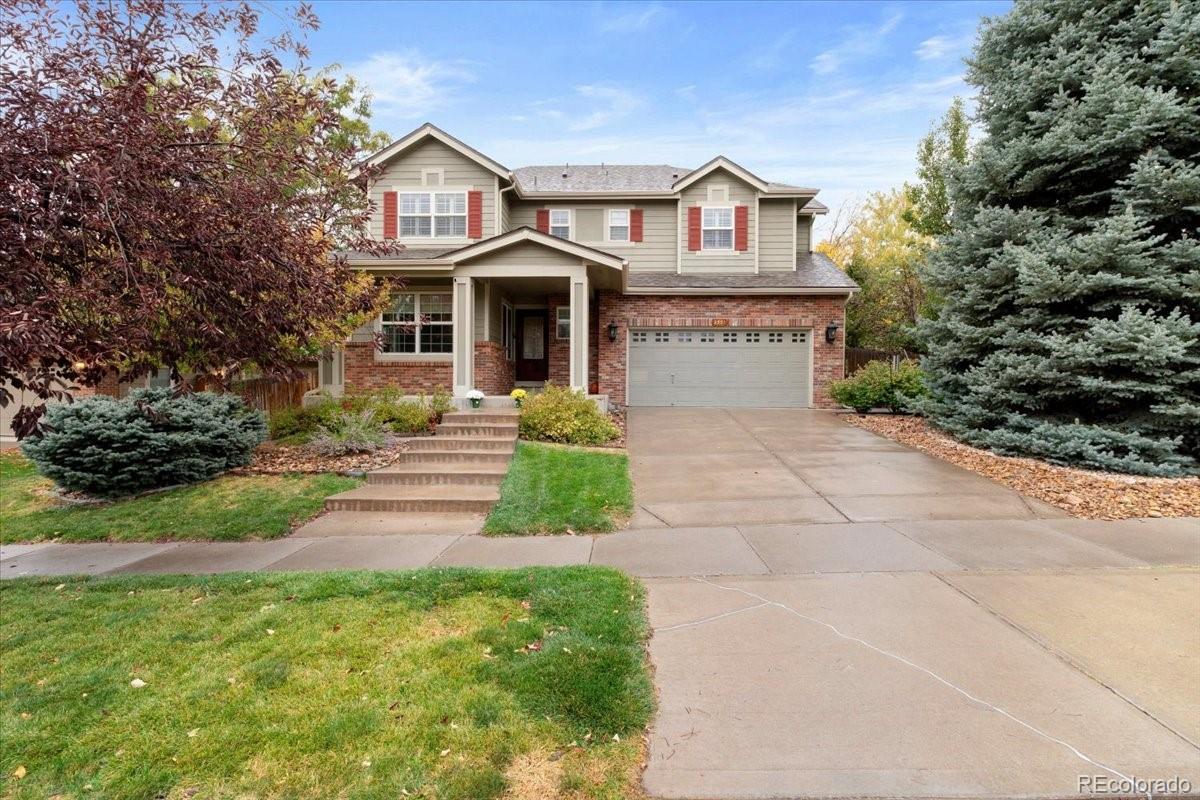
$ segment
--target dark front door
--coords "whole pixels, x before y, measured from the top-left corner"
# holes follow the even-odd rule
[[[517,356],[515,370],[516,381],[546,381],[548,377],[547,323],[548,315],[546,309],[516,310],[516,342]]]

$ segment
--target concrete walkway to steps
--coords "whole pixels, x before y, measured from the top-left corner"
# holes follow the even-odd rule
[[[491,537],[475,535],[480,520],[466,515],[423,515],[411,534],[299,535],[271,541],[172,543],[17,544],[0,547],[0,578],[40,575],[131,573],[207,573],[249,570],[407,569],[429,566],[474,566],[509,567],[592,563],[617,567],[639,577],[986,570],[1037,570],[1065,568],[1135,568],[1166,565],[1200,565],[1200,519],[1129,520],[1113,522],[1067,519],[1027,520],[935,520],[880,523],[849,523],[635,529],[597,536]],[[338,531],[336,511],[322,518],[325,531]]]

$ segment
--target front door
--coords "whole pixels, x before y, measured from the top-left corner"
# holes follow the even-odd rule
[[[546,309],[516,310],[516,340],[517,356],[515,368],[515,377],[516,381],[543,382],[548,379],[548,353],[547,349],[548,315]]]

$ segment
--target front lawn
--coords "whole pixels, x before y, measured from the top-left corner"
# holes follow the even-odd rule
[[[296,524],[320,512],[325,496],[359,486],[359,480],[330,474],[308,475],[226,476],[205,483],[96,506],[64,506],[48,493],[53,484],[38,474],[31,463],[16,453],[0,454],[0,542],[54,540],[67,542],[96,541],[152,541],[204,539],[223,540],[263,539],[284,536]]]
[[[499,500],[492,509],[483,529],[484,534],[505,535],[602,531],[613,531],[619,522],[633,511],[632,489],[626,455],[558,446],[519,442],[501,489]]]
[[[0,641],[5,667],[0,673],[0,794],[12,800],[60,797],[141,800],[145,798],[426,798],[480,800],[498,796],[616,798],[638,796],[641,736],[654,704],[643,644],[648,634],[640,585],[615,571],[590,567],[509,571],[427,570],[399,573],[241,574],[207,577],[139,577],[5,581],[0,587]]]

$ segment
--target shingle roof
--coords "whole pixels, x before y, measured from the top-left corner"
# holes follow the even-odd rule
[[[790,272],[763,272],[756,274],[684,274],[653,272],[629,272],[628,277],[628,288],[749,289],[844,289],[848,291],[859,289],[858,285],[826,256],[818,253],[802,253],[797,256],[797,270]]]
[[[337,254],[351,261],[380,261],[403,260],[423,260],[436,259],[461,248],[461,244],[453,247],[427,248],[404,247],[393,253],[383,257],[367,252],[344,250]]]
[[[674,182],[691,171],[687,168],[664,165],[559,165],[555,166],[528,166],[514,169],[513,174],[522,192],[580,192],[635,191],[670,192]]]

